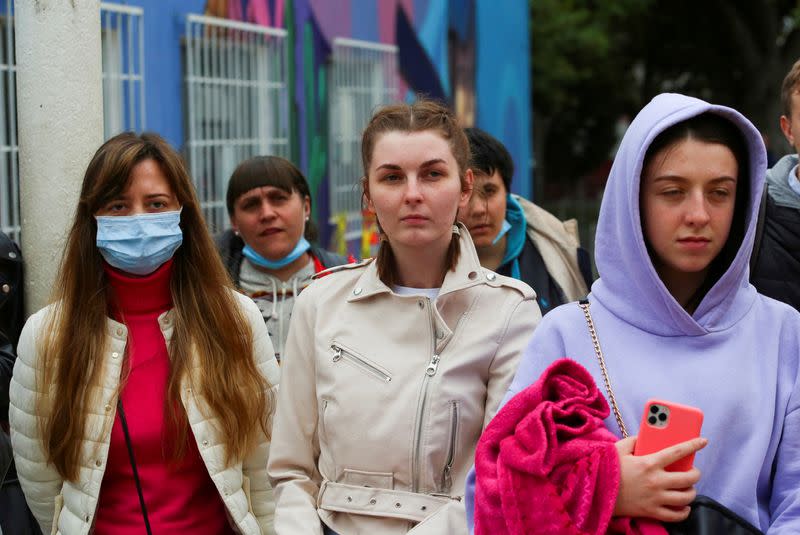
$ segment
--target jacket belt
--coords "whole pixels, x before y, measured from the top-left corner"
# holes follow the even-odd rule
[[[318,507],[323,510],[380,517],[388,517],[420,522],[454,499],[460,500],[460,497],[454,497],[417,493],[406,491],[377,488],[324,481],[320,489],[318,497]]]

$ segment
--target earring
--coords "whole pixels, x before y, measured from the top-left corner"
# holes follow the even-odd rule
[[[234,235],[236,236],[240,236],[240,234],[238,230],[234,230]]]
[[[306,222],[310,221],[309,220],[309,216],[306,216],[305,219]]]
[[[452,227],[452,234],[459,235],[460,237],[460,230],[458,226],[459,225],[454,224]]]

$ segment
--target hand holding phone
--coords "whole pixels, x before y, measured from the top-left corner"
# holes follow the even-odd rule
[[[701,409],[672,402],[655,399],[651,399],[646,403],[634,449],[634,455],[638,456],[651,454],[682,442],[700,437],[703,418]],[[680,472],[691,470],[694,460],[694,452],[665,467],[665,471]]]
[[[695,486],[700,478],[700,471],[696,467],[684,472],[667,472],[666,468],[689,454],[704,448],[708,441],[703,438],[695,438],[642,457],[633,455],[634,448],[637,437],[633,436],[616,442],[616,447],[620,461],[620,486],[614,511],[615,516],[651,518],[663,522],[679,522],[686,519],[691,511],[690,505],[696,496]]]

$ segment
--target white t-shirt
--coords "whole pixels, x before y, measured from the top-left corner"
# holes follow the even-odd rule
[[[431,300],[435,300],[440,291],[440,288],[417,288],[393,285],[391,290],[395,293],[402,296],[420,296],[427,297]]]

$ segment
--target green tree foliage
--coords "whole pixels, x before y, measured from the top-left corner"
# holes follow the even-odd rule
[[[780,136],[777,128],[780,111],[780,86],[783,78],[800,53],[800,34],[797,23],[800,10],[797,0],[753,0],[749,1],[707,0],[703,2],[672,0],[664,16],[648,16],[648,24],[652,30],[647,32],[641,48],[647,54],[641,59],[645,69],[641,91],[643,101],[662,90],[674,90],[696,95],[740,110],[764,131]]]
[[[543,178],[571,186],[574,178],[583,175],[606,159],[614,142],[614,125],[621,111],[632,107],[636,100],[636,85],[634,79],[635,43],[639,37],[633,21],[643,17],[652,0],[617,0],[610,2],[579,0],[530,0],[534,126],[534,152],[536,159],[537,186],[541,186]]]
[[[611,2],[584,0],[530,0],[533,98],[537,194],[545,182],[560,193],[570,195],[581,179],[601,167],[608,160],[618,139],[614,128],[620,116],[632,116],[656,94],[665,91],[679,91],[738,108],[776,141],[780,133],[774,129],[780,114],[779,93],[781,78],[800,54],[799,0],[671,0],[615,0]]]

